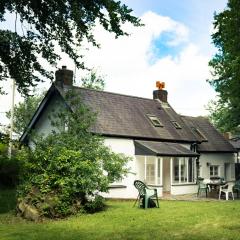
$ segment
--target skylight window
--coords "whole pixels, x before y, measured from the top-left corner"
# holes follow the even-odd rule
[[[177,121],[173,120],[171,121],[175,128],[177,129],[181,129],[182,127],[181,126]]]
[[[197,133],[198,136],[203,140],[207,141],[207,139],[205,135],[197,128],[193,127],[192,129],[193,129],[195,133]]]
[[[153,125],[153,126],[158,127],[163,127],[163,125],[159,119],[159,118],[154,115],[147,115]]]

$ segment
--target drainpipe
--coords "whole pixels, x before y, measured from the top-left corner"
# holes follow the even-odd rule
[[[199,156],[197,157],[196,158],[196,179],[197,181],[199,177],[197,168],[200,168]]]
[[[199,156],[197,157],[196,158],[196,162],[195,160],[196,164],[196,169],[195,170],[196,176],[196,180],[197,182],[199,175],[198,174],[197,167],[198,169],[200,164],[199,160]],[[196,143],[192,143],[190,147],[190,150],[197,153],[197,148],[198,144],[195,142]]]
[[[197,143],[192,143],[190,147],[190,150],[194,152],[197,152]]]

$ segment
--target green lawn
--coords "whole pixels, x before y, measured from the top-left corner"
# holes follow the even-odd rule
[[[63,220],[53,221],[48,221],[41,223],[35,223],[26,221],[14,216],[14,209],[15,201],[13,196],[15,191],[5,190],[0,191],[0,239],[7,240],[12,239],[33,240],[31,239],[44,240],[64,240],[68,239],[75,240],[102,239],[100,240],[127,239],[164,239],[168,240],[175,239],[219,239],[235,239],[240,239],[240,201],[200,202],[172,201],[160,201],[160,208],[144,210],[143,209],[133,208],[133,202],[121,202],[109,201],[107,210],[103,212],[91,215],[80,215]]]

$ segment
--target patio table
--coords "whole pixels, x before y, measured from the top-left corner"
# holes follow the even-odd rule
[[[227,184],[224,182],[209,182],[211,183],[207,183],[207,186],[210,188],[211,192],[216,193],[218,193],[220,188],[220,186]]]

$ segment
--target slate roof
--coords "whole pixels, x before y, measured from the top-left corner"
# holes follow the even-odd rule
[[[194,127],[200,130],[203,135],[207,138],[207,141],[203,141],[202,143],[198,145],[198,152],[231,152],[229,153],[235,152],[235,150],[231,144],[220,134],[208,120],[207,118],[201,117],[196,117],[182,116],[182,118],[188,126],[193,127]],[[193,130],[193,134],[198,135],[194,132]]]
[[[111,136],[127,137],[137,139],[161,140],[168,141],[194,142],[197,140],[188,127],[177,113],[172,109],[170,105],[165,103],[163,104],[158,100],[149,99],[145,98],[130,96],[119,94],[77,87],[73,88],[78,92],[85,104],[89,106],[94,112],[97,112],[97,117],[95,126],[90,131],[104,135]],[[164,126],[162,127],[155,127],[151,122],[147,116],[147,114],[156,115]],[[181,129],[176,129],[171,121],[171,120],[175,120],[181,125]],[[64,96],[64,92],[59,88],[58,89]]]
[[[181,116],[175,112],[171,106],[167,103],[163,103],[158,100],[144,98],[125,95],[77,87],[73,87],[87,106],[88,105],[93,111],[97,113],[97,117],[95,125],[90,129],[93,133],[97,133],[106,136],[129,138],[136,140],[142,140],[168,142],[192,143],[196,142],[199,143],[198,148],[199,152],[234,152],[233,146],[211,125],[207,119],[200,117],[191,117]],[[56,94],[60,95],[64,98],[65,92],[62,88],[58,87],[53,84],[35,113],[20,139],[23,142],[27,141],[28,131],[34,127],[51,98]],[[155,127],[148,118],[148,114],[154,115],[159,118],[163,126],[164,127]],[[206,137],[205,141],[197,134],[191,129],[196,126]],[[176,121],[181,126],[180,130],[176,128],[171,121]]]
[[[239,151],[240,149],[240,138],[238,137],[234,138],[229,140],[229,141],[233,146],[233,147]]]
[[[188,149],[177,143],[162,142],[144,141],[134,141],[135,145],[135,155],[152,155],[157,156],[155,155],[164,156],[176,156],[180,157],[180,156],[184,157],[188,156],[188,157],[192,156],[193,157],[199,156],[200,155],[196,153],[191,151]]]

